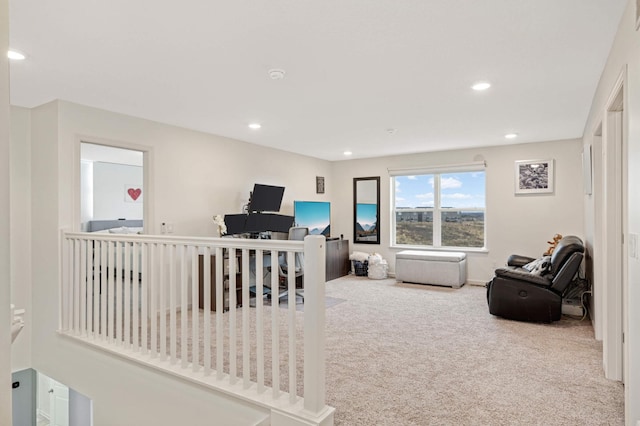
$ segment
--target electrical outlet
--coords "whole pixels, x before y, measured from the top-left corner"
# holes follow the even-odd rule
[[[166,223],[163,222],[161,225],[161,234],[166,234],[167,232],[167,227]]]

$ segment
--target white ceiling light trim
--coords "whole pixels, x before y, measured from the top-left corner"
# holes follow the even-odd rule
[[[248,125],[249,128],[255,130],[260,129],[262,127],[261,124],[257,123],[252,123]]]
[[[282,69],[272,69],[267,72],[272,80],[279,80],[284,79],[285,75],[285,71]]]
[[[351,156],[353,154],[352,151],[345,151],[342,153],[346,156]]]
[[[27,56],[23,53],[17,50],[13,49],[9,49],[7,53],[7,57],[12,60],[24,60],[26,57]]]
[[[490,83],[486,81],[480,81],[478,82],[477,82],[471,86],[473,90],[478,91],[483,91],[488,89],[491,87],[491,83]]]
[[[504,137],[507,139],[514,139],[518,137],[518,134],[516,133],[509,133],[504,135]]]

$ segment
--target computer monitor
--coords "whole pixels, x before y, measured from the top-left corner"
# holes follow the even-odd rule
[[[289,228],[293,225],[294,220],[293,216],[289,216],[276,214],[268,214],[252,213],[247,216],[247,219],[245,225],[245,233],[257,233],[270,231],[275,232],[288,232]]]
[[[227,228],[227,235],[232,235],[241,234],[245,232],[245,223],[247,219],[247,215],[243,214],[229,214],[224,216],[224,221]]]
[[[249,212],[278,212],[280,209],[285,188],[280,186],[276,186],[259,184],[255,184],[253,190],[248,208]]]

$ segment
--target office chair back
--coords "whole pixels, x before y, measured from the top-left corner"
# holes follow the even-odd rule
[[[309,229],[306,227],[291,227],[289,230],[288,239],[291,240],[304,240],[304,236],[305,237],[310,234],[309,233]]]

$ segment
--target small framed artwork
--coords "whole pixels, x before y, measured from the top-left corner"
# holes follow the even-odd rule
[[[524,160],[515,162],[515,194],[541,194],[554,192],[554,159],[546,160]]]
[[[125,185],[124,190],[124,201],[131,203],[142,203],[142,189],[140,185]]]
[[[316,176],[316,193],[320,194],[324,194],[325,192],[325,181],[324,177],[318,176]]]

